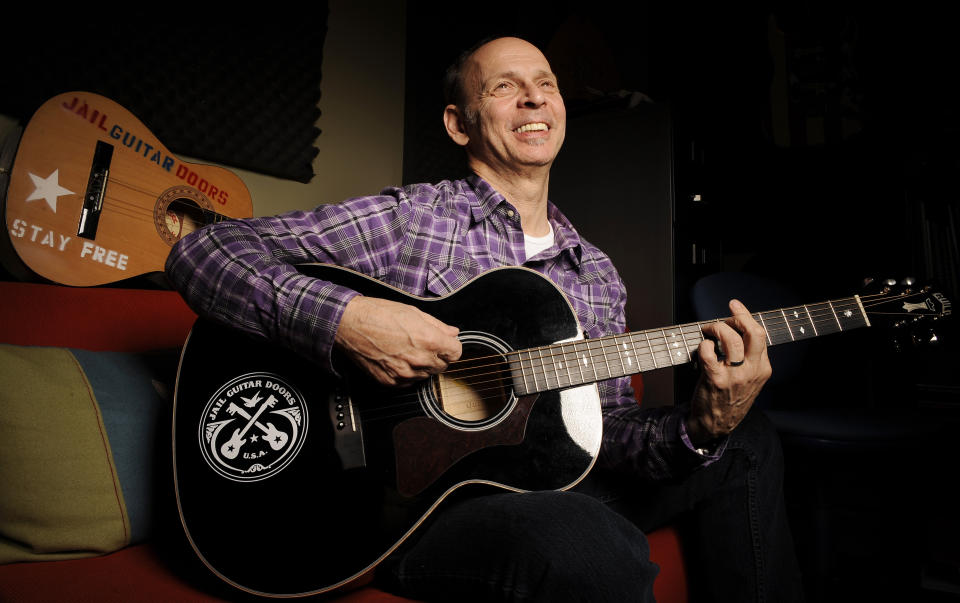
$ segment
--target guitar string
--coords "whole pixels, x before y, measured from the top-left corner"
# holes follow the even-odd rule
[[[122,214],[130,218],[154,223],[157,195],[153,192],[147,190],[122,180],[110,177],[107,183],[113,183],[144,195],[154,200],[153,208],[147,208],[140,204],[130,202],[115,194],[105,195],[104,203],[109,199],[111,210],[121,212],[133,212]],[[199,212],[212,222],[217,222],[227,216],[195,204],[190,207],[191,212]]]
[[[393,405],[386,405],[378,409],[382,412],[367,412],[365,415],[365,420],[377,421],[389,418],[395,418],[409,413],[402,410],[404,408],[408,408],[419,407],[419,398],[415,401],[411,402],[403,402]],[[497,396],[481,396],[479,400],[503,399],[502,393],[503,389],[508,388],[509,380],[502,380],[496,384]],[[562,386],[558,383],[556,387],[549,387],[546,389],[557,389],[567,386]],[[606,376],[598,376],[597,381],[601,381],[610,377]],[[478,396],[470,396],[469,399],[474,400]],[[452,400],[451,405],[455,404],[457,400]],[[648,368],[654,368],[651,364]],[[506,372],[505,368],[501,373]]]
[[[542,353],[554,354],[553,350],[562,348],[573,349],[573,353],[577,352],[576,347],[588,347],[588,351],[599,350],[601,354],[592,354],[587,358],[601,358],[604,352],[610,351],[609,341],[616,340],[615,346],[619,346],[622,341],[629,340],[632,345],[637,345],[636,338],[642,335],[654,342],[646,347],[651,349],[653,354],[664,354],[671,348],[662,338],[681,335],[688,338],[694,337],[702,326],[725,319],[691,323],[659,329],[653,329],[606,336],[602,338],[542,346],[519,351],[508,352],[507,355]],[[773,314],[764,318],[768,320],[774,319],[782,325],[780,328],[766,329],[771,339],[778,339],[782,334],[792,332],[791,326],[806,326],[809,316],[812,321],[820,326],[836,324],[835,311],[856,308],[856,300],[851,298],[842,300],[832,300],[834,310],[827,309],[819,314],[805,311],[798,317],[787,317],[786,323],[778,310],[766,311],[752,314],[752,316]],[[801,310],[801,305],[794,308],[783,308],[784,312],[789,312],[794,309]],[[503,357],[496,355],[485,357],[497,361]],[[484,357],[476,357],[469,360],[473,362],[484,359]],[[822,302],[818,304],[810,304],[807,306],[825,305],[829,302]],[[476,366],[462,370],[476,370]],[[590,345],[601,341],[601,346]],[[450,374],[450,369],[444,374]]]
[[[634,352],[633,357],[639,361],[638,370],[623,371],[615,369],[617,364],[621,364],[621,370],[626,368],[619,359],[619,351],[615,352],[617,360],[611,363],[607,357],[607,352],[613,353],[608,343],[611,339],[622,339],[632,335],[649,333],[651,331],[645,331],[608,337],[591,341],[600,342],[600,346],[592,346],[589,351],[594,352],[599,350],[599,354],[594,353],[589,356],[591,360],[602,359],[601,367],[606,366],[606,372],[595,371],[596,363],[588,371],[594,372],[594,378],[585,380],[589,382],[601,381],[606,379],[644,371],[658,366],[655,360],[657,354],[667,354],[667,345],[659,346],[651,346],[650,351]],[[502,398],[502,392],[512,381],[512,377],[504,378],[503,375],[510,375],[510,368],[502,361],[491,366],[499,366],[498,370],[484,373],[466,375],[470,378],[471,390],[477,393],[494,390],[498,393],[497,398]],[[562,388],[580,384],[581,380],[570,380],[570,370],[567,368],[566,383],[558,376],[564,368],[547,369],[541,357],[541,370],[538,374],[538,381],[543,381],[546,390]],[[671,353],[670,366],[689,362],[691,354],[703,340],[702,336],[690,332],[685,341],[685,354],[680,352],[681,363],[676,363]],[[863,297],[871,307],[888,302],[890,298],[882,293],[874,296],[867,295]],[[830,322],[834,321],[833,310],[828,314],[825,310],[818,316],[812,312],[808,312],[811,318]],[[847,306],[856,307],[856,299],[850,298],[845,300],[834,300],[834,309],[846,307],[841,302],[845,302]],[[551,360],[556,356],[550,349],[564,347],[564,343],[553,346],[544,346],[533,350],[547,350]],[[460,399],[476,400],[477,396],[471,395],[469,396],[454,397],[450,402],[454,406]],[[468,369],[456,369],[446,371],[443,375],[447,377],[451,372],[466,371],[475,371],[477,367],[473,366]],[[657,333],[657,340],[661,337],[660,331],[667,333],[678,328],[653,329],[652,332]],[[476,377],[482,377],[496,375],[497,379],[489,379],[485,381],[477,381]],[[713,321],[707,321],[683,326],[699,326]],[[914,296],[912,295],[899,296],[898,301]],[[810,304],[806,307],[829,304],[827,302],[822,302],[818,304]],[[494,398],[482,396],[478,397],[481,401]],[[780,311],[767,311],[756,314],[777,313]],[[870,297],[881,298],[870,304]],[[795,320],[805,322],[806,318],[801,316]],[[476,362],[479,358],[472,358],[467,362]],[[927,292],[918,292],[914,295],[925,295]],[[491,356],[487,358],[503,358],[500,356]],[[780,331],[786,330],[790,327],[786,327]],[[565,358],[570,353],[564,353]],[[482,387],[487,383],[489,387]],[[895,313],[903,315],[908,313]],[[590,340],[584,340],[581,344]],[[803,307],[797,305],[798,309]],[[536,390],[538,385],[534,384]],[[553,381],[551,386],[551,376]]]
[[[497,393],[497,398],[502,398],[501,392],[504,388],[508,388],[511,380],[503,378],[503,375],[510,375],[509,367],[505,366],[502,360],[502,356],[493,356],[501,361],[497,363],[498,371],[488,373],[488,375],[498,375],[497,379],[489,380],[485,383],[491,383],[493,388]],[[653,359],[658,354],[665,354],[667,349],[665,345],[663,346],[653,346],[652,350],[640,352],[635,354],[635,358],[640,362],[640,371],[633,371],[638,372],[654,367],[658,365]],[[545,371],[541,373],[544,383],[548,385],[547,389],[551,389],[569,386],[570,384],[562,384],[554,370],[552,376],[550,371]],[[691,333],[687,349],[687,355],[681,362],[685,363],[689,361],[689,355],[696,347],[703,338]],[[485,391],[489,391],[492,387],[482,387],[485,382],[481,381],[476,381],[476,377],[484,377],[483,373],[471,375],[474,380],[472,383],[474,392],[481,394]],[[594,346],[590,349],[595,352],[598,348],[601,354],[592,354],[593,359],[604,358],[604,362],[607,363],[606,354],[610,348],[602,342],[600,347]],[[599,381],[616,376],[621,376],[620,371],[613,372],[608,369],[606,374],[598,372],[593,376],[596,378],[589,381]],[[480,400],[492,399],[492,397],[480,395]],[[852,298],[846,305],[853,306],[856,302]],[[449,403],[456,404],[459,400],[455,396]],[[549,386],[551,376],[556,386]],[[845,308],[844,304],[835,304],[835,307]],[[472,358],[469,362],[476,362],[478,358]],[[671,357],[670,364],[675,365],[676,363]],[[472,401],[478,396],[469,396]],[[469,370],[475,371],[477,367],[471,367]],[[706,323],[694,323],[698,326]],[[420,405],[418,401],[414,403],[414,405]],[[443,374],[447,375],[451,372],[448,371]],[[592,340],[595,342],[601,341],[599,340]],[[545,346],[546,349],[552,346]],[[402,406],[408,403],[401,403]],[[812,312],[810,316],[815,316]],[[458,370],[454,368],[454,373]],[[625,337],[621,334],[620,338]],[[660,330],[653,330],[655,332]]]
[[[376,421],[411,414],[411,411],[403,411],[404,407],[412,410],[420,407],[419,398],[412,402],[403,402],[393,405],[387,405],[378,409],[381,412],[370,412],[370,408],[365,410],[365,420]],[[481,401],[494,399],[503,400],[502,390],[509,388],[510,380],[505,379],[501,379],[494,384],[498,396],[480,396]],[[883,299],[870,305],[875,306],[882,301],[885,303],[889,298],[880,294]],[[546,389],[558,389],[568,386],[559,384],[558,380],[556,387],[551,386]],[[610,377],[597,375],[596,381],[601,381]],[[508,368],[504,368],[499,371],[501,374],[510,372]],[[642,369],[654,368],[654,365],[648,363],[648,366]],[[413,415],[422,414],[419,410],[412,413]],[[470,395],[469,399],[473,400],[478,397]],[[451,401],[451,406],[455,404],[457,400]],[[645,353],[644,356],[650,356],[650,353]],[[483,392],[483,388],[475,391]],[[696,348],[691,346],[688,351]],[[488,392],[491,388],[486,388]],[[910,315],[905,313],[897,313],[902,314]],[[688,361],[684,359],[684,363]],[[417,398],[415,396],[410,399]]]

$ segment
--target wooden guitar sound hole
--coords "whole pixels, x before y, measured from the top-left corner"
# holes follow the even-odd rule
[[[197,190],[187,186],[178,186],[167,190],[159,198],[156,205],[154,215],[155,225],[160,235],[168,244],[172,245],[188,234],[209,223],[212,208],[208,199]]]
[[[502,341],[478,333],[460,333],[463,352],[461,359],[451,364],[447,371],[430,379],[430,387],[424,389],[422,401],[431,415],[454,426],[463,428],[491,426],[507,415],[517,400],[513,394],[508,362],[504,354],[509,350]]]

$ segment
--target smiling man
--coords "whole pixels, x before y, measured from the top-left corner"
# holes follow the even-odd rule
[[[516,38],[497,38],[465,52],[447,72],[443,123],[451,139],[465,150],[472,175],[467,179],[386,189],[379,194],[274,217],[226,222],[195,232],[174,247],[166,267],[171,281],[198,313],[292,348],[334,373],[343,355],[385,386],[405,385],[443,370],[463,353],[457,329],[406,304],[360,295],[346,287],[300,274],[294,265],[319,261],[353,269],[417,296],[441,297],[491,268],[521,265],[544,274],[565,292],[587,336],[594,338],[624,331],[625,288],[607,255],[582,238],[548,197],[550,169],[564,141],[566,114],[558,83],[546,58],[535,46]],[[627,376],[598,383],[605,427],[598,466],[578,492],[499,493],[445,503],[380,567],[379,580],[397,593],[428,600],[650,601],[657,567],[649,561],[644,531],[678,520],[690,528],[687,544],[694,587],[708,601],[794,600],[802,596],[783,508],[779,446],[768,422],[750,407],[770,372],[763,331],[740,303],[731,302],[732,319],[703,329],[710,340],[700,347],[701,378],[690,404],[643,409],[636,406]]]

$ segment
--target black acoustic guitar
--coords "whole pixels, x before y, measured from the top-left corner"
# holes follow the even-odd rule
[[[525,268],[502,268],[485,273],[444,298],[420,299],[351,271],[324,265],[302,266],[304,273],[336,282],[365,294],[410,304],[459,329],[465,355],[445,372],[406,389],[380,388],[358,372],[333,379],[316,366],[291,353],[203,320],[197,322],[183,351],[176,390],[173,445],[177,499],[184,528],[195,551],[212,572],[231,585],[253,594],[280,597],[317,594],[360,583],[445,500],[495,488],[520,491],[568,488],[579,482],[592,467],[600,448],[602,421],[596,381],[686,363],[703,338],[701,322],[584,340],[574,312],[563,293],[548,279]],[[950,301],[929,289],[886,291],[876,295],[854,297],[753,314],[765,328],[771,345],[869,326],[872,313],[895,314],[909,320],[949,315]]]

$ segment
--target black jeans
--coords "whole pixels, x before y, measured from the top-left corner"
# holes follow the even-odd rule
[[[659,568],[649,560],[645,533],[667,524],[676,524],[682,535],[694,601],[798,601],[804,598],[782,495],[782,456],[775,430],[761,412],[751,411],[735,432],[720,460],[679,482],[655,484],[632,482],[621,476],[595,471],[572,492],[500,493],[464,500],[438,510],[416,539],[385,563],[378,574],[387,589],[414,598],[430,601],[653,601],[652,584]]]

